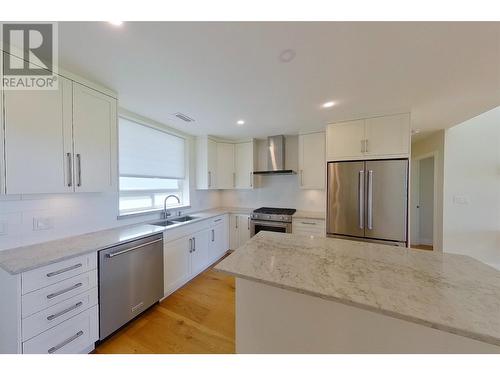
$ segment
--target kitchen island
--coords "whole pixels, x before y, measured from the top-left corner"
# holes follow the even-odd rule
[[[216,266],[216,270],[236,276],[236,349],[238,353],[500,353],[500,271],[467,256],[423,251],[364,242],[267,232],[260,232]]]

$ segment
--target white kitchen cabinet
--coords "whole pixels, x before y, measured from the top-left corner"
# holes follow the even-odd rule
[[[230,249],[234,250],[243,245],[250,237],[250,216],[246,214],[232,214],[230,217]]]
[[[410,151],[410,119],[409,114],[396,114],[398,115],[385,116],[333,124],[327,125],[327,149],[326,153],[328,161],[345,160],[354,160],[384,158],[405,158],[409,157]]]
[[[252,189],[254,184],[253,185],[254,178],[253,173],[255,164],[255,158],[256,154],[254,141],[240,143],[234,144],[235,150],[234,154],[235,174],[235,189]]]
[[[73,115],[75,183],[75,192],[100,192],[112,190],[112,140],[115,136],[117,116],[116,111],[116,99],[80,84],[73,83]]]
[[[209,229],[205,229],[205,230],[195,233],[192,238],[191,259],[190,276],[194,276],[198,274],[206,268],[209,264],[208,248],[209,246]]]
[[[234,144],[231,143],[217,142],[217,164],[216,168],[217,174],[217,181],[216,185],[218,189],[231,189],[235,187],[235,183],[234,152],[235,149]]]
[[[372,156],[397,156],[407,157],[409,153],[410,143],[410,120],[408,114],[398,114],[398,115],[379,117],[365,120],[365,137],[367,141],[365,155]]]
[[[355,159],[364,157],[363,150],[363,146],[365,131],[365,124],[364,120],[359,120],[353,121],[332,124],[328,125],[326,133],[327,151],[327,160]]]
[[[295,234],[312,236],[319,237],[326,237],[326,225],[325,220],[320,219],[298,218],[292,218],[292,233]]]
[[[6,165],[6,194],[51,193],[63,193],[73,191],[72,169],[73,165],[72,110],[72,81],[59,76],[58,90],[22,90],[16,91],[8,90],[4,92],[5,149]]]
[[[212,222],[216,225],[210,230],[209,245],[208,247],[209,251],[209,263],[213,262],[219,259],[226,253],[229,248],[228,237],[228,224],[227,220],[225,216],[220,217],[216,218]]]
[[[326,169],[325,162],[325,132],[319,132],[315,133],[299,135],[298,139],[299,143],[299,184],[302,189],[325,189],[325,173]]]
[[[164,247],[164,288],[165,294],[168,294],[182,285],[189,279],[190,271],[191,245],[191,236],[187,236],[169,242],[165,242]]]
[[[196,185],[197,189],[216,189],[217,177],[216,171],[217,165],[217,143],[213,140],[207,137],[198,137],[196,140]]]

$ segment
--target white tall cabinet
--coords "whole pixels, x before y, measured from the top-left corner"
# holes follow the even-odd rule
[[[301,189],[325,189],[325,172],[326,168],[325,163],[325,132],[318,132],[307,134],[299,135],[298,139],[299,169],[299,184]]]
[[[383,159],[396,158],[408,158],[410,153],[410,118],[409,114],[397,114],[395,115],[385,116],[338,123],[328,125],[326,136],[326,153],[328,161],[345,160],[355,160],[381,158]]]

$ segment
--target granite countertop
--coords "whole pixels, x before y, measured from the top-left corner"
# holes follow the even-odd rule
[[[160,220],[150,220],[146,223],[131,225],[100,231],[69,237],[42,243],[19,247],[0,251],[0,267],[12,274],[16,274],[87,253],[101,250],[109,247],[145,237],[201,221],[219,215],[229,213],[238,213],[249,214],[253,210],[249,208],[217,208],[198,212],[188,213],[188,215],[196,216],[196,219],[186,222],[173,225],[168,227],[156,226],[149,224]],[[176,217],[172,217],[168,219],[173,219]]]
[[[325,212],[312,211],[308,211],[298,210],[294,213],[293,218],[306,219],[308,219],[325,220],[326,214]]]
[[[423,251],[377,244],[330,238],[311,238],[307,236],[266,232],[260,232],[216,266],[216,270],[238,277],[350,305],[473,339],[500,346],[500,271],[470,257],[462,255]]]

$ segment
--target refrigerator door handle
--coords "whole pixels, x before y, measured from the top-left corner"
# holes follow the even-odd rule
[[[371,230],[373,229],[373,170],[369,170],[368,173],[368,184],[367,205],[367,223],[368,229]]]
[[[360,172],[359,170],[358,181],[358,207],[359,227],[360,229],[364,229],[364,184],[365,186],[364,177],[364,172],[362,169]]]

